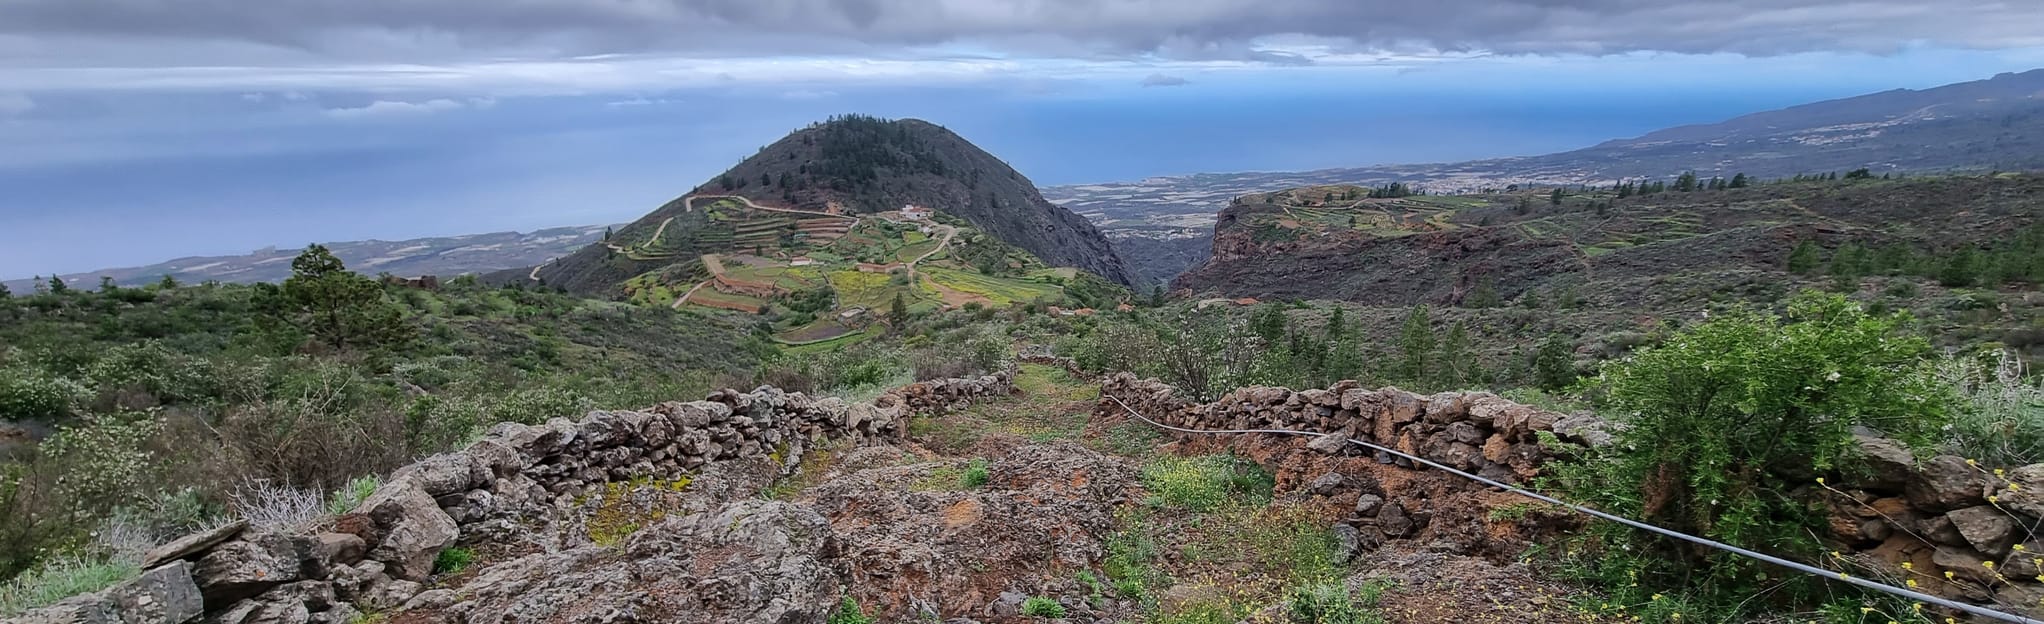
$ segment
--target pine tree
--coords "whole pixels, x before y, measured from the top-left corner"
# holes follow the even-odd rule
[[[1565,196],[1563,188],[1556,187],[1550,194],[1550,204],[1557,206],[1561,205]]]
[[[889,317],[890,325],[898,331],[904,327],[909,317],[909,310],[904,297],[902,293],[896,293],[890,304]]]
[[[1448,390],[1462,388],[1469,382],[1475,367],[1470,351],[1470,341],[1465,325],[1458,321],[1451,328],[1446,337],[1440,344],[1439,355],[1435,362],[1435,372],[1437,376],[1432,385],[1435,389]]]
[[[1531,355],[1528,363],[1532,384],[1540,389],[1551,392],[1564,390],[1575,381],[1576,377],[1573,360],[1573,347],[1564,338],[1557,334],[1553,334],[1540,343]]]
[[[1948,287],[1963,287],[1973,285],[1977,277],[1978,268],[1975,250],[1969,246],[1960,248],[1949,255],[1945,263],[1940,269],[1937,277],[1941,285]]]
[[[373,280],[347,270],[344,264],[325,247],[314,244],[292,261],[293,276],[286,279],[279,292],[288,305],[289,321],[338,350],[356,347],[375,347],[400,343],[410,337],[401,309],[387,299],[381,287]]]
[[[1728,184],[1728,188],[1745,188],[1749,186],[1750,180],[1746,174],[1742,173],[1736,173]]]
[[[1679,192],[1691,192],[1697,190],[1697,175],[1693,172],[1683,172],[1676,180],[1674,189]]]
[[[164,291],[173,290],[180,287],[179,283],[171,274],[164,274],[156,285],[156,289]]]
[[[1346,336],[1347,324],[1345,317],[1345,309],[1337,304],[1329,316],[1325,332],[1326,339],[1331,342],[1336,342],[1341,340]]]
[[[1263,340],[1265,344],[1276,344],[1285,337],[1287,326],[1287,320],[1279,304],[1263,304],[1251,319],[1250,328],[1251,332]]]
[[[48,281],[48,289],[50,294],[62,295],[69,292],[69,287],[60,277],[53,275]]]
[[[1806,275],[1816,268],[1819,262],[1819,250],[1813,241],[1805,240],[1797,245],[1788,256],[1786,265],[1789,272],[1800,275]]]
[[[1399,374],[1405,380],[1415,382],[1424,380],[1428,371],[1428,357],[1436,348],[1436,340],[1432,329],[1429,310],[1425,304],[1413,307],[1404,323],[1401,333],[1400,342],[1401,356]]]

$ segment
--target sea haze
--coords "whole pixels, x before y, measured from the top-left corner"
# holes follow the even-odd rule
[[[1731,76],[1741,62],[1705,58],[1695,79],[1655,77],[1690,65],[1634,59],[1618,66],[1643,80],[1617,80],[1568,68],[1510,66],[1397,72],[1305,68],[1284,72],[1158,74],[1146,79],[1019,79],[1015,82],[866,86],[851,83],[733,84],[640,93],[406,96],[314,91],[39,93],[31,110],[0,121],[0,143],[31,148],[0,155],[0,278],[77,271],[320,241],[411,238],[625,221],[689,189],[793,129],[844,111],[926,119],[950,127],[1046,186],[1199,172],[1310,169],[1383,163],[1435,162],[1555,152],[1667,127],[1858,93],[1980,78],[2031,60],[1982,55],[1986,65],[1899,76],[1861,73],[1798,81],[1777,75],[1764,84]]]

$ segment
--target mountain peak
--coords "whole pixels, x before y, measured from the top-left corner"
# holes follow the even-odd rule
[[[1013,266],[1036,263],[1080,269],[1123,285],[1132,284],[1132,274],[1091,222],[1045,200],[1026,178],[1002,161],[949,130],[927,121],[850,114],[835,116],[791,133],[616,233],[624,240],[660,246],[659,252],[617,254],[633,245],[606,241],[532,273],[535,279],[583,293],[616,293],[622,284],[656,269],[700,255],[738,251],[796,254],[813,247],[827,246],[852,223],[902,220],[895,212],[911,206],[951,216],[991,238],[1034,257]],[[780,214],[789,223],[716,221],[693,200],[716,202],[723,198],[745,201],[742,211]]]

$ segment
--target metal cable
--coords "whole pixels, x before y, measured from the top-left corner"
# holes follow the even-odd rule
[[[1473,474],[1427,459],[1369,442],[1343,437],[1346,442],[1400,457],[1474,481],[1533,499],[1620,524],[1770,563],[1805,573],[1840,581],[1925,603],[1951,608],[1982,617],[2018,624],[2044,624],[2044,621],[1950,600],[1793,561],[1599,511]],[[1273,434],[1324,437],[1337,435],[1284,429],[1199,430],[1172,426],[1152,420],[1133,409],[1116,397],[1103,393],[1103,397],[1113,401],[1131,415],[1153,426],[1178,432],[1208,434]]]

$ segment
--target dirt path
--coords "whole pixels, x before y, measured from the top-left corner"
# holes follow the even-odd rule
[[[712,278],[699,283],[676,299],[670,307],[677,309],[681,308],[692,295],[715,280],[713,276]]]
[[[952,226],[936,225],[932,227],[944,229],[943,237],[937,247],[907,263],[908,277],[912,282],[916,277],[916,266],[922,261],[946,249],[956,233],[956,228]]]
[[[641,249],[649,248],[657,244],[663,235],[666,228],[675,218],[669,217],[661,222],[652,238],[648,242],[635,246]],[[602,243],[614,252],[625,253],[630,253],[630,248],[623,247],[608,241]]]
[[[545,261],[537,265],[529,272],[528,277],[529,281],[537,282],[540,281],[538,274],[540,270],[554,262],[558,258],[550,258]]]
[[[733,195],[702,195],[689,197],[685,202],[685,209],[693,211],[693,200],[700,198],[733,199],[743,202],[748,208],[765,211],[808,215],[858,221],[856,217],[834,214],[826,212],[770,207],[757,204],[745,197]]]

